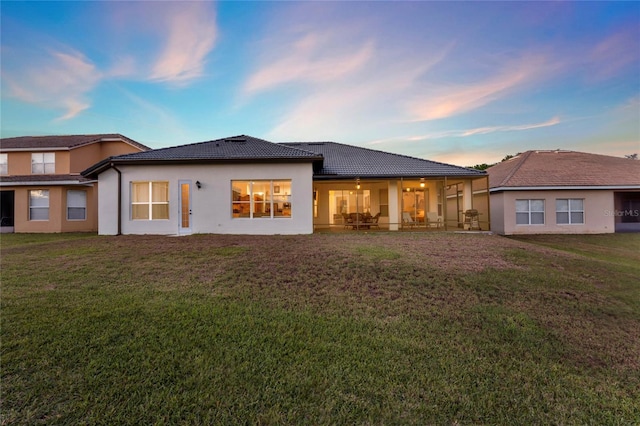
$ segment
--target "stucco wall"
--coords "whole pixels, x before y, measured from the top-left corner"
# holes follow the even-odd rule
[[[492,223],[493,230],[499,233],[508,235],[525,234],[552,234],[556,233],[571,234],[586,234],[609,233],[615,232],[614,217],[605,213],[614,210],[614,199],[612,190],[562,190],[552,191],[505,191],[501,193],[495,193],[491,195]],[[516,225],[515,203],[516,199],[540,199],[545,200],[545,220],[543,225]],[[584,224],[556,224],[556,199],[566,199],[564,198],[579,199],[584,199]]]
[[[192,189],[191,210],[192,233],[243,234],[308,234],[313,232],[313,203],[312,168],[310,163],[283,164],[184,165],[130,166],[118,166],[122,174],[121,183],[121,233],[126,234],[143,234],[176,235],[179,231],[179,181],[190,180]],[[231,202],[231,180],[266,180],[292,180],[292,209],[290,218],[233,218]],[[132,181],[169,181],[169,220],[132,220],[130,187]],[[117,173],[111,169],[99,175],[99,234],[117,234],[117,216],[113,210],[117,203]],[[196,188],[195,181],[201,181],[202,189]]]
[[[111,156],[121,155],[140,151],[141,150],[127,143],[116,141],[111,142],[104,142],[94,143],[70,150],[71,155],[70,168],[71,173],[79,173],[102,160]]]
[[[95,192],[92,185],[82,185],[80,186],[27,186],[3,187],[3,191],[14,191],[14,232],[19,233],[47,233],[70,232],[96,232],[97,210]],[[29,220],[29,190],[49,190],[49,220]],[[83,190],[87,192],[87,201],[86,220],[67,220],[67,190]]]
[[[491,230],[499,234],[505,234],[504,209],[504,193],[501,193],[490,194],[491,220]]]

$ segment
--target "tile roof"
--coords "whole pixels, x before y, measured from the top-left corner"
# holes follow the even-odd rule
[[[487,169],[490,178],[490,188],[523,187],[588,186],[640,186],[640,161],[617,157],[571,151],[554,150],[556,151],[528,151]]]
[[[337,178],[389,178],[404,177],[481,176],[487,174],[482,171],[396,154],[333,142],[294,142],[280,144],[290,147],[302,149],[320,154],[324,159],[321,170],[314,170],[314,178],[326,179]]]
[[[121,140],[137,147],[142,150],[150,150],[148,147],[120,134],[114,134],[69,135],[47,136],[27,136],[7,138],[0,139],[0,151],[11,149],[39,150],[50,149],[71,149],[97,142],[116,139]]]
[[[93,182],[93,180],[77,174],[34,174],[32,175],[24,175],[2,176],[0,178],[0,183],[4,184],[4,186],[9,186],[12,184],[19,184],[26,185],[30,183],[36,183],[44,182],[54,184],[58,182],[75,182],[80,183]]]
[[[485,172],[422,159],[331,142],[308,142],[274,143],[261,139],[245,135],[197,143],[122,155],[106,159],[82,172],[86,176],[95,176],[113,164],[178,163],[228,162],[232,161],[245,162],[272,161],[308,161],[314,163],[314,178],[336,179],[361,177],[366,178],[395,178],[400,177],[485,176]]]
[[[170,161],[189,160],[278,160],[284,159],[295,160],[312,160],[317,159],[318,155],[310,152],[281,145],[257,138],[243,135],[233,137],[172,147],[164,148],[119,156],[112,159],[123,163],[131,161],[141,161],[166,160]]]

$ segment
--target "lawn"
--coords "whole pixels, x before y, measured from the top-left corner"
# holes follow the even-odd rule
[[[1,424],[426,424],[461,425],[566,424],[623,425],[640,424],[640,235],[505,237],[475,234],[374,232],[301,236],[230,236],[196,235],[190,237],[63,235],[1,235]]]

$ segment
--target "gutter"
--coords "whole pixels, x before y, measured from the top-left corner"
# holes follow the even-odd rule
[[[90,186],[98,181],[96,180],[92,180],[80,182],[78,181],[68,180],[70,181],[18,181],[14,182],[10,181],[0,181],[0,187],[25,186]]]
[[[572,186],[566,185],[568,186],[534,186],[512,187],[498,187],[490,188],[490,192],[513,191],[524,191],[536,190],[543,191],[566,190],[615,190],[636,189],[640,189],[640,185],[610,185],[596,186],[592,185],[578,186],[576,185]]]

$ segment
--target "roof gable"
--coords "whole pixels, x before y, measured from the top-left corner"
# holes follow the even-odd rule
[[[324,159],[321,169],[314,171],[314,178],[380,178],[415,177],[474,176],[482,176],[487,174],[483,171],[476,170],[418,158],[333,142],[293,142],[280,144],[290,147],[302,149],[320,154]]]
[[[127,143],[141,150],[150,150],[148,147],[120,134],[93,134],[89,135],[67,135],[45,136],[24,136],[20,137],[4,138],[0,140],[0,151],[11,150],[68,150],[95,143],[103,142],[120,141]]]
[[[579,152],[555,150],[556,151],[529,151],[490,167],[487,171],[490,177],[490,188],[525,187],[588,186],[627,186],[640,185],[640,161],[617,157]]]

